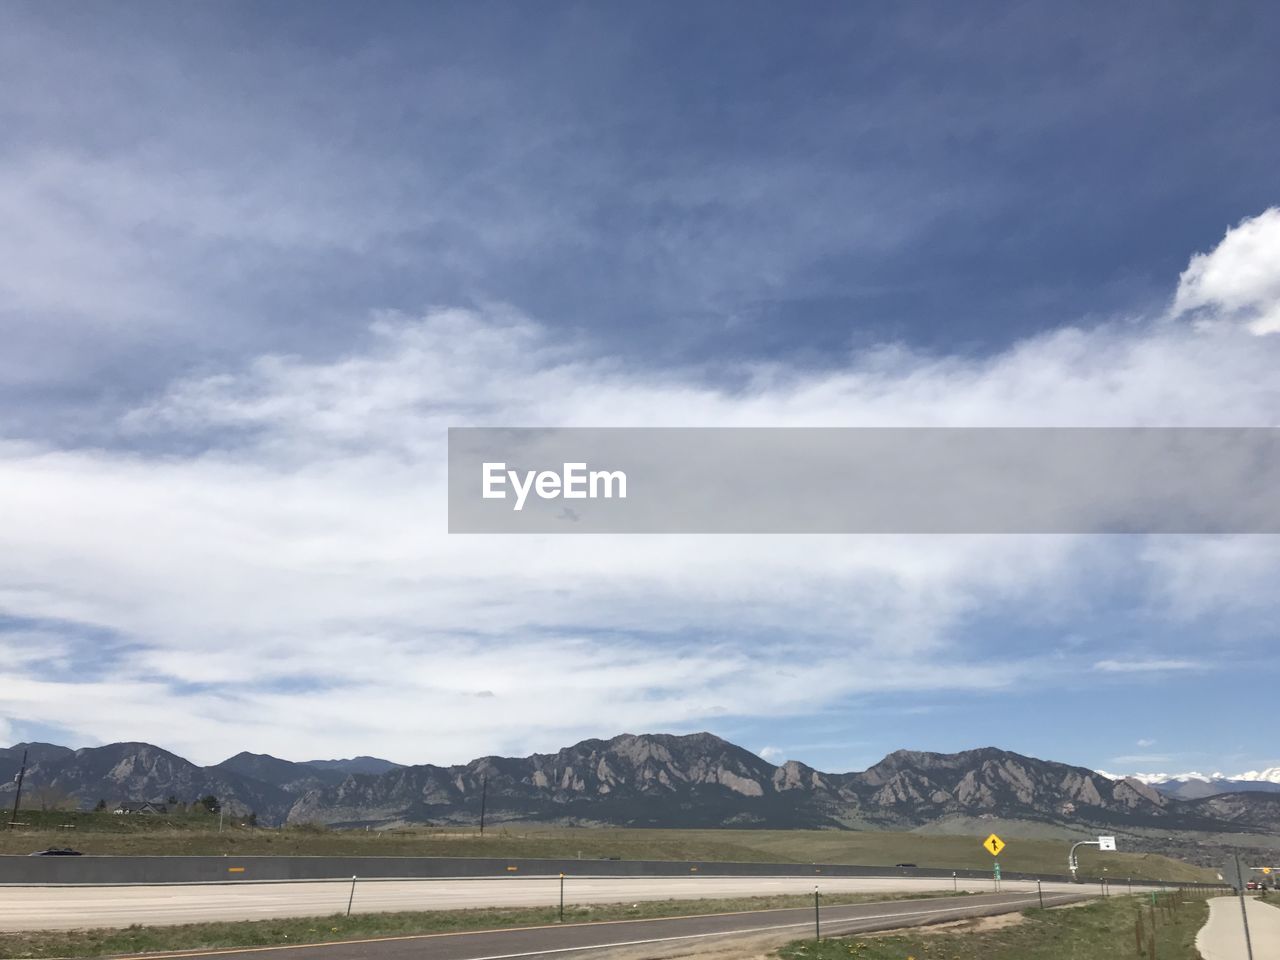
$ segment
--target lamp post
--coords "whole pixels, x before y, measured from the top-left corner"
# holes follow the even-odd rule
[[[1114,851],[1116,846],[1114,837],[1099,837],[1099,839],[1076,841],[1069,850],[1068,864],[1073,882],[1078,882],[1077,874],[1078,862],[1076,851],[1081,845],[1091,845],[1097,847],[1101,850]]]

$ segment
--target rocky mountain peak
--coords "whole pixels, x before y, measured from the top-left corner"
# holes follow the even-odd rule
[[[456,766],[397,766],[374,760],[374,772],[361,772],[345,761],[297,762],[245,751],[211,767],[199,767],[170,752],[146,743],[122,743],[74,751],[49,745],[29,771],[30,783],[54,785],[88,806],[97,801],[189,799],[211,793],[241,809],[256,811],[262,823],[319,821],[332,824],[475,823],[479,817],[482,790],[490,821],[512,820],[662,826],[887,827],[910,828],[950,818],[992,817],[1059,823],[1162,823],[1194,814],[1200,827],[1216,818],[1249,823],[1270,816],[1266,804],[1241,801],[1193,808],[1136,780],[1113,781],[1084,768],[1041,760],[989,747],[952,754],[900,749],[861,773],[825,773],[793,760],[777,766],[709,732],[684,735],[627,733],[607,739],[588,739],[553,753],[518,757],[489,756]],[[15,747],[0,751],[0,764],[11,763]]]

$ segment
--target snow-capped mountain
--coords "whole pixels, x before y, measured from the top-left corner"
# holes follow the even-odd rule
[[[1193,771],[1174,774],[1162,773],[1121,775],[1099,770],[1099,774],[1113,780],[1128,778],[1153,787],[1162,794],[1182,799],[1194,799],[1226,793],[1236,793],[1252,791],[1271,792],[1280,792],[1280,767],[1271,767],[1263,770],[1254,770],[1232,775],[1216,772],[1209,774]]]
[[[1256,783],[1262,782],[1280,784],[1280,766],[1258,771],[1247,771],[1242,773],[1231,775],[1220,772],[1209,774],[1193,771],[1173,774],[1167,773],[1147,773],[1116,774],[1101,770],[1096,771],[1101,775],[1113,780],[1129,778],[1152,786],[1173,782],[1199,781],[1203,782],[1220,781],[1234,781]]]
[[[1219,774],[1208,775],[1197,772],[1190,772],[1177,774],[1153,773],[1118,774],[1099,769],[1097,773],[1112,780],[1121,780],[1126,778],[1135,779],[1142,783],[1153,786],[1157,786],[1174,781],[1182,782],[1189,781],[1197,781],[1208,782],[1214,779],[1231,779]]]

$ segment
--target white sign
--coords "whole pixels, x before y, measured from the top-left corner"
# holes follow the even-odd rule
[[[1116,851],[1116,838],[1113,836],[1099,836],[1098,841],[1099,851]]]

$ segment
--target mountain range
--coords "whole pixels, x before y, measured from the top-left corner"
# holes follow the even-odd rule
[[[23,791],[29,805],[70,800],[77,806],[87,809],[101,800],[113,805],[123,801],[189,802],[212,794],[238,813],[256,812],[264,824],[281,824],[301,793],[340,783],[351,775],[376,776],[398,768],[399,764],[373,757],[295,762],[245,751],[213,766],[200,767],[171,752],[147,743],[126,742],[75,750],[49,743],[22,743],[0,750],[0,797],[12,797],[24,753],[28,756]]]
[[[1259,771],[1249,771],[1231,776],[1218,772],[1207,774],[1192,772],[1177,774],[1132,774],[1127,776],[1153,787],[1163,794],[1181,799],[1194,799],[1228,793],[1251,792],[1280,792],[1280,767],[1274,767]],[[1113,779],[1123,779],[1119,775],[1102,773]]]
[[[0,796],[11,793],[24,748],[30,753],[26,780],[31,800],[50,792],[87,808],[99,801],[190,799],[213,794],[238,813],[254,811],[262,824],[321,823],[337,826],[384,826],[411,823],[462,824],[478,822],[483,803],[489,820],[666,827],[717,827],[912,829],[985,820],[1018,821],[1058,827],[1244,833],[1270,830],[1280,823],[1280,793],[1234,792],[1197,797],[1176,796],[1134,778],[1114,778],[1086,768],[1037,759],[991,747],[949,754],[901,750],[860,773],[825,773],[792,760],[777,766],[709,732],[682,736],[656,734],[587,740],[553,753],[520,758],[486,757],[456,766],[400,765],[376,758],[299,762],[246,752],[204,768],[149,743],[122,743],[76,750],[51,744],[20,744],[0,751]]]

